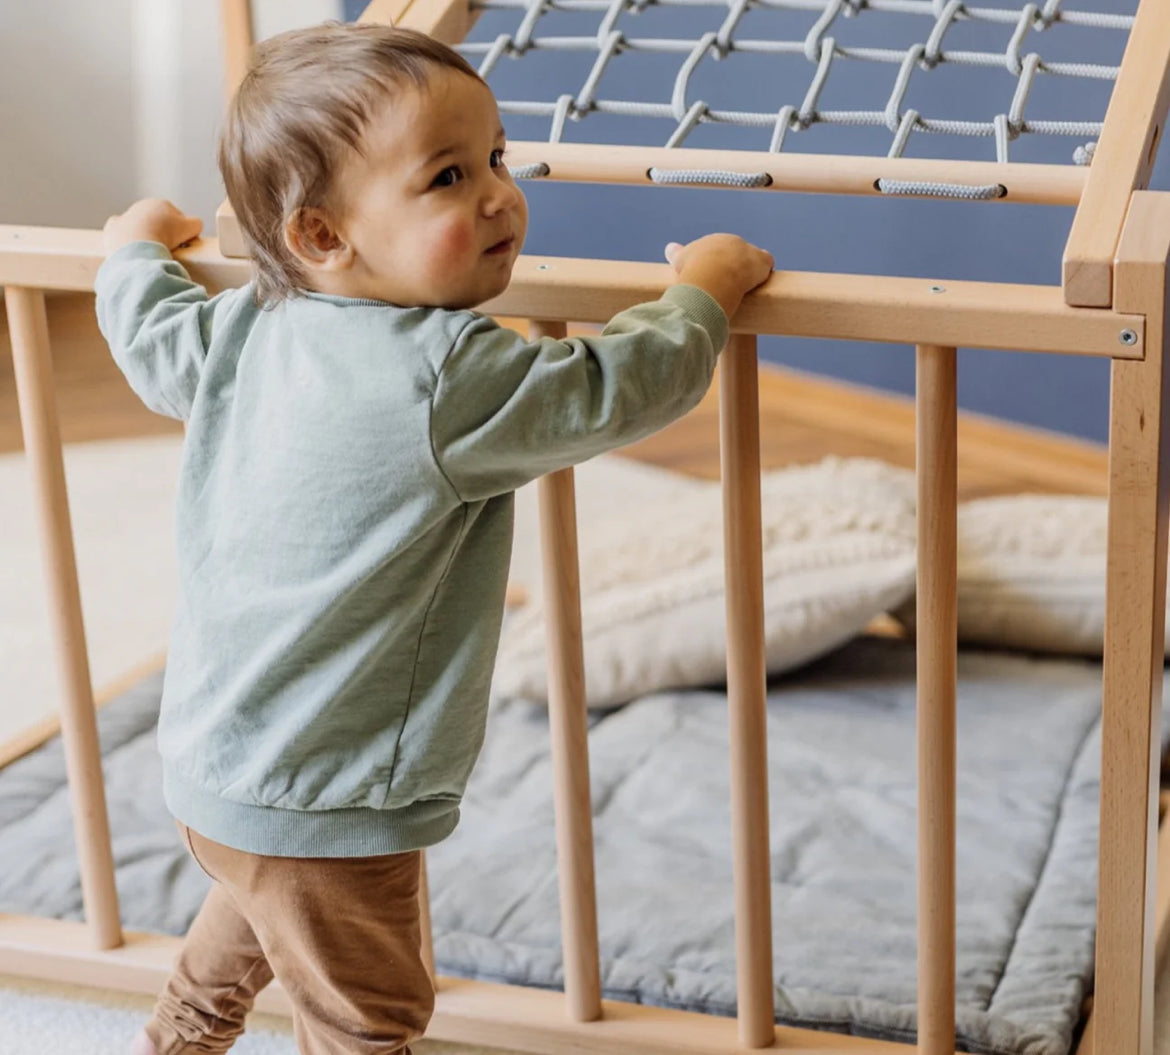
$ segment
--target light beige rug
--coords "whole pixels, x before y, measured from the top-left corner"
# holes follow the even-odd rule
[[[173,436],[137,440],[71,445],[66,448],[65,460],[92,682],[104,686],[164,648],[174,599],[173,506],[181,440]],[[58,710],[60,694],[45,597],[45,578],[33,502],[33,489],[26,459],[19,453],[0,456],[0,505],[3,527],[0,537],[0,742]]]
[[[127,1055],[132,1038],[150,1014],[152,998],[0,976],[0,1055]],[[247,1030],[231,1050],[239,1055],[298,1055],[289,1019],[257,1014],[250,1017]],[[415,1055],[519,1055],[508,1051],[423,1040],[411,1046]]]

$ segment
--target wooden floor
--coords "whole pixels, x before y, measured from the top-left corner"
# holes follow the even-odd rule
[[[762,371],[760,388],[762,458],[766,468],[815,461],[828,454],[874,457],[911,468],[914,463],[914,413],[912,400],[770,367]],[[91,295],[67,295],[50,299],[50,327],[63,440],[68,443],[179,431],[179,424],[145,410],[111,361],[97,328]],[[960,416],[960,493],[963,499],[992,493],[1035,492],[1105,493],[1106,455],[1101,446],[966,415]],[[634,458],[705,478],[718,478],[718,413],[715,387],[687,418],[622,452]],[[21,449],[21,442],[11,358],[0,311],[0,454]]]

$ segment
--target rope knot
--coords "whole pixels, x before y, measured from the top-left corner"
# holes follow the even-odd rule
[[[1062,0],[1046,0],[1044,6],[1038,13],[1036,19],[1036,28],[1041,31],[1047,28],[1060,18],[1060,14],[1059,10]]]
[[[847,6],[848,0],[829,0],[823,12],[808,32],[804,41],[804,53],[807,60],[812,63],[820,63],[824,57],[823,39],[830,28],[832,23],[841,12],[843,7]]]
[[[950,0],[939,16],[925,45],[920,65],[924,68],[929,70],[934,68],[942,59],[941,48],[943,37],[950,25],[963,10],[963,0]]]

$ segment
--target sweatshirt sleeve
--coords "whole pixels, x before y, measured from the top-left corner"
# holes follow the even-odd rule
[[[728,338],[728,321],[717,301],[695,286],[675,285],[656,301],[637,305],[615,316],[599,336],[530,340],[483,317],[477,317],[459,335],[440,369],[432,407],[431,434],[437,462],[462,501],[474,501],[510,491],[544,474],[573,465],[657,431],[695,407],[709,386],[718,354]]]
[[[210,299],[205,288],[194,282],[163,244],[141,241],[122,246],[102,263],[95,282],[98,323],[116,362],[139,397],[152,411],[184,421],[189,415],[206,354],[216,310],[227,292]]]

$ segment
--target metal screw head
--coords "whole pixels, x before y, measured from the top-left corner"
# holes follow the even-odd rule
[[[1138,340],[1136,332],[1130,329],[1123,329],[1119,335],[1119,340],[1121,344],[1128,346],[1132,346],[1136,344]]]
[[[929,288],[929,292],[933,294],[938,294],[946,292],[946,288],[941,285],[931,285]]]

